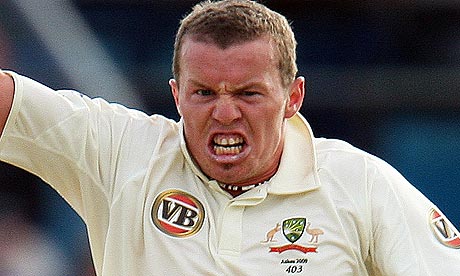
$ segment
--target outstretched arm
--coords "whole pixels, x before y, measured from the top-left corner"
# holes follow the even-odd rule
[[[13,78],[9,75],[5,73],[0,71],[0,134],[1,134],[3,130],[7,120],[9,112],[10,112],[12,106],[14,91],[14,85]]]

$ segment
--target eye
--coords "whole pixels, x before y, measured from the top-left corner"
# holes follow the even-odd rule
[[[196,93],[201,96],[209,96],[213,94],[214,93],[210,90],[202,89],[198,90],[197,89]]]
[[[254,96],[259,94],[259,93],[252,91],[244,91],[243,90],[242,95],[247,96]]]
[[[251,91],[244,91],[240,94],[243,96],[250,97],[256,96],[261,94],[259,92]]]

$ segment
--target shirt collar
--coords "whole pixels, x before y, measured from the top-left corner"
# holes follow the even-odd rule
[[[278,171],[272,178],[269,187],[269,193],[276,194],[292,194],[309,191],[320,187],[319,179],[316,173],[317,169],[316,152],[313,140],[314,138],[313,133],[308,123],[300,113],[298,113],[288,120],[286,126],[286,135],[284,147]]]
[[[179,122],[179,126],[180,144],[181,150],[185,158],[186,159],[195,175],[197,175],[203,182],[208,183],[210,180],[199,168],[191,156],[188,150],[185,139],[183,118],[182,120],[182,117]]]

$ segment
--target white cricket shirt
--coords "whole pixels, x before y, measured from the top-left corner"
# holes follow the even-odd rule
[[[286,142],[279,170],[269,182],[234,198],[219,188],[218,183],[208,179],[195,165],[188,154],[182,134],[182,124],[157,115],[152,116],[98,99],[92,99],[72,91],[54,91],[27,78],[12,73],[15,81],[15,94],[13,106],[0,142],[0,159],[38,175],[63,196],[87,224],[93,259],[98,275],[368,275],[457,275],[460,271],[460,234],[435,206],[386,163],[341,141],[314,138],[305,119],[299,113],[288,121]]]

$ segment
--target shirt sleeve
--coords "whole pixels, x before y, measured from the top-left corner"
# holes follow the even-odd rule
[[[125,152],[130,152],[130,148],[120,149],[126,139],[130,139],[127,129],[132,121],[139,117],[145,122],[148,116],[138,111],[131,110],[116,104],[110,104],[100,99],[91,99],[75,91],[66,90],[56,91],[28,78],[10,72],[14,79],[15,85],[15,92],[13,106],[0,141],[0,160],[17,166],[38,176],[53,187],[77,212],[86,221],[87,215],[98,216],[103,221],[104,214],[109,214],[108,209],[117,189],[116,183],[123,183],[115,181],[118,172],[124,168],[118,168]]]
[[[383,275],[457,275],[460,271],[460,244],[455,245],[455,241],[450,244],[445,240],[459,239],[458,232],[452,224],[442,215],[441,211],[420,192],[405,179],[402,175],[389,165],[379,159],[377,163],[377,168],[370,177],[371,183],[372,228],[371,233],[373,240],[371,250],[373,268]]]

